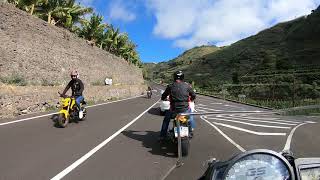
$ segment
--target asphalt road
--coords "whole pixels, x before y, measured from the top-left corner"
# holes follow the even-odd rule
[[[319,119],[301,116],[290,117],[271,114],[252,114],[244,113],[195,116],[197,125],[194,137],[191,141],[191,147],[189,156],[183,159],[184,165],[178,168],[174,168],[177,159],[175,153],[176,147],[169,143],[160,145],[157,141],[163,117],[159,115],[160,86],[155,86],[156,91],[150,100],[144,96],[132,98],[110,103],[89,107],[87,120],[79,123],[70,123],[66,129],[53,127],[52,115],[39,114],[43,117],[36,115],[22,116],[15,120],[0,120],[0,179],[67,179],[81,180],[96,179],[198,179],[204,171],[203,163],[212,156],[223,161],[243,151],[260,148],[267,148],[278,152],[289,147],[297,157],[320,157]],[[255,111],[271,112],[267,110],[199,95],[196,102],[196,112]],[[288,138],[292,132],[292,139]]]

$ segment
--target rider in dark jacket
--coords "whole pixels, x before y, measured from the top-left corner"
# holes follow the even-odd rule
[[[190,99],[192,102],[196,98],[196,94],[195,93],[189,84],[183,81],[184,79],[184,75],[182,71],[178,71],[174,73],[174,81],[172,84],[168,85],[165,91],[162,95],[161,99],[164,100],[169,96],[170,100],[170,110],[166,112],[163,122],[160,135],[160,140],[164,139],[166,137],[168,128],[172,113],[177,113],[190,112],[189,103]],[[193,121],[189,123],[191,123],[191,127],[194,128],[194,123]]]
[[[61,96],[65,96],[66,92],[69,90],[70,86],[72,91],[72,96],[74,96],[76,100],[77,107],[80,109],[80,104],[84,99],[83,94],[82,94],[84,89],[84,85],[82,81],[77,77],[79,77],[79,73],[75,70],[73,70],[70,74],[72,80],[70,81],[61,95]]]

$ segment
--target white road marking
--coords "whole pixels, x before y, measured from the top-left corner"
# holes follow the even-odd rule
[[[204,104],[197,104],[195,105],[199,106],[212,107],[212,106]],[[222,104],[222,103],[221,102],[221,104]]]
[[[26,121],[38,118],[45,117],[56,114],[58,113],[49,113],[51,114],[47,114],[34,117],[27,118],[13,121],[2,123],[0,123],[0,126],[2,126],[15,123]]]
[[[300,123],[302,122],[294,121],[285,120],[281,120],[278,118],[264,118],[254,117],[246,116],[239,114],[241,115],[236,116],[232,116],[233,119],[234,118],[248,119],[251,120],[268,120],[276,122],[283,122],[292,124],[296,124],[295,125]],[[223,115],[224,118],[232,118],[230,117],[226,117],[228,116]]]
[[[260,124],[256,124],[244,122],[240,121],[230,120],[218,118],[208,118],[212,120],[224,121],[237,123],[241,124],[245,124],[250,126],[261,127],[273,128],[284,129],[292,129],[289,127],[277,126],[273,126]]]
[[[283,151],[290,150],[290,147],[293,135],[296,129],[300,127],[301,126],[306,125],[304,124],[309,124],[306,122],[301,124],[300,124],[296,126],[296,127],[292,129],[288,137],[285,145],[283,149]]]
[[[240,117],[252,118],[256,119],[257,118],[267,120],[276,120],[281,118],[275,117],[251,117],[246,114],[231,114],[227,116]]]
[[[95,153],[103,147],[118,135],[123,131],[134,123],[143,115],[147,112],[154,106],[158,103],[159,100],[151,106],[134,119],[129,123],[120,129],[111,136],[98,145],[72,164],[58,174],[52,178],[50,179],[53,180],[59,180],[65,176],[78,166],[88,159],[89,158]]]
[[[156,89],[160,92],[165,90],[155,87],[153,88]]]
[[[270,121],[258,120],[243,118],[237,118],[229,117],[218,115],[216,117],[220,117],[225,119],[229,119],[243,121],[259,122],[274,124],[280,124],[294,126],[298,124],[288,123],[274,121]],[[215,117],[211,117],[213,118],[208,118],[210,119],[214,119]]]
[[[177,166],[176,163],[175,165],[171,167],[167,173],[161,178],[161,180],[165,180],[170,174]]]
[[[117,100],[115,101],[109,102],[98,104],[93,105],[89,106],[86,107],[94,107],[104,105],[113,103],[118,102],[119,102],[132,99],[139,97],[142,97],[146,95],[139,95],[141,96],[136,96],[124,99]]]
[[[230,107],[234,107],[238,108],[239,106],[232,105],[226,104],[223,106]]]
[[[208,108],[201,107],[197,106],[196,110],[197,109],[200,110],[198,109],[203,109],[213,111],[223,111],[225,110],[220,110]]]
[[[58,114],[58,112],[54,113],[52,113],[38,116],[22,119],[17,120],[3,123],[0,123],[0,126],[9,125],[7,124],[12,124],[16,123],[30,120],[39,118],[44,117],[50,116],[51,115]],[[109,104],[118,102],[132,99],[139,97],[145,96],[143,95],[139,95],[141,96],[136,96],[128,98],[115,101],[103,103],[89,106],[87,106],[88,108],[93,107]]]
[[[285,133],[275,133],[259,132],[250,130],[242,128],[241,128],[234,126],[226,124],[214,122],[211,123],[222,126],[233,129],[245,132],[252,134],[253,134],[261,136],[284,136],[287,134]]]
[[[202,116],[200,118],[206,122],[214,128],[224,137],[231,143],[239,149],[240,151],[245,152],[246,150],[240,146],[240,145],[235,142],[222,131],[216,126],[207,120]]]

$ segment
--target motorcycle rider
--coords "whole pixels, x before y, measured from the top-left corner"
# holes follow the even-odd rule
[[[168,85],[165,91],[162,95],[161,100],[165,100],[169,95],[170,103],[170,110],[166,111],[166,113],[162,124],[159,141],[160,140],[161,141],[165,139],[167,135],[167,132],[171,117],[173,113],[178,113],[191,112],[191,110],[189,106],[189,100],[193,101],[196,97],[196,95],[191,87],[188,83],[184,82],[184,75],[182,71],[178,71],[173,74],[173,77],[174,81],[172,84]],[[192,132],[195,126],[194,120],[190,118],[189,121],[191,126],[191,130],[190,134],[192,135]]]
[[[71,81],[69,82],[61,95],[61,97],[65,96],[66,92],[69,90],[70,86],[72,91],[72,96],[75,97],[76,103],[77,106],[79,110],[79,115],[81,111],[80,104],[84,99],[83,94],[84,86],[83,82],[79,79],[79,74],[77,70],[72,70],[70,74],[71,78]]]
[[[151,93],[150,94],[150,98],[152,95],[152,88],[149,86],[148,85],[147,92]]]

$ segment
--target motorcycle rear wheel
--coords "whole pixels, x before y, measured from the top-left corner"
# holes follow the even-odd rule
[[[69,118],[65,118],[65,115],[62,113],[60,113],[58,117],[58,123],[59,127],[64,128],[68,125],[69,121]]]
[[[189,138],[182,138],[181,141],[181,150],[182,156],[187,156],[189,153],[190,143],[189,142]]]

